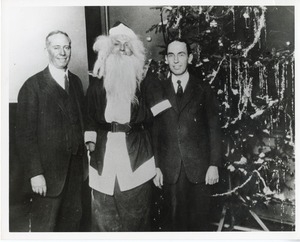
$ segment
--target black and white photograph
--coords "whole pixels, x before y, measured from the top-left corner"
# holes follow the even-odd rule
[[[66,1],[2,0],[1,87],[2,140],[1,181],[1,239],[77,239],[182,239],[262,239],[289,240],[300,239],[297,211],[296,160],[296,77],[297,7],[295,1],[278,2],[264,1],[216,3],[212,1],[158,2],[131,3],[92,1]]]

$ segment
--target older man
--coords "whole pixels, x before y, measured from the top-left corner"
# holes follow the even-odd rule
[[[152,152],[149,128],[152,115],[146,100],[146,91],[147,85],[142,81],[144,62],[144,48],[142,43],[133,31],[122,23],[117,23],[109,32],[109,36],[99,36],[94,45],[94,50],[98,52],[98,58],[94,66],[93,75],[99,78],[90,85],[87,92],[87,109],[88,113],[87,130],[85,134],[85,141],[91,156],[89,173],[90,177],[90,185],[92,189],[92,231],[144,231],[149,229],[149,217],[151,185],[149,181],[155,176],[155,165]]]
[[[31,211],[30,217],[31,223],[31,231],[47,232],[56,231],[77,231],[81,215],[81,192],[84,145],[81,109],[84,97],[81,80],[67,69],[71,56],[71,40],[65,32],[59,31],[52,31],[46,38],[46,48],[49,61],[49,65],[42,71],[29,78],[24,84],[20,90],[18,97],[17,122],[17,139],[20,157],[23,163],[26,176],[26,181],[30,182],[32,190]]]

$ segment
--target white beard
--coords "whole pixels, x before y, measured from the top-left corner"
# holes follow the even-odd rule
[[[137,103],[137,99],[135,95],[136,89],[139,83],[138,84],[137,74],[141,65],[139,60],[133,55],[130,56],[117,54],[110,54],[106,60],[105,66],[104,81],[104,85],[108,98],[111,100],[122,102],[125,101],[129,101],[133,103]]]

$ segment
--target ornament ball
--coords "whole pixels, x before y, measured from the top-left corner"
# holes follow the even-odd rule
[[[148,42],[151,42],[152,40],[151,36],[147,36],[146,39]]]

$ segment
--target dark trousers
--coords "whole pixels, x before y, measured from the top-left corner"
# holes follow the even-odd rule
[[[150,231],[150,214],[151,184],[148,182],[130,190],[121,192],[118,184],[116,180],[114,195],[112,196],[104,194],[95,190],[92,190],[92,231],[97,232],[106,232],[129,231]]]
[[[176,184],[164,184],[163,188],[164,190],[165,204],[164,208],[168,211],[163,212],[166,216],[165,220],[166,222],[164,230],[171,231],[207,231],[207,227],[209,222],[210,189],[210,187],[204,183],[195,184],[190,182],[187,177],[185,171],[184,167],[182,164],[179,178]]]
[[[79,231],[79,226],[82,213],[81,201],[82,179],[82,156],[78,156],[72,155],[71,157],[68,174],[66,179],[65,186],[62,193],[56,197],[43,197],[39,195],[34,194],[32,198],[30,219],[31,223],[31,232],[72,232]]]

